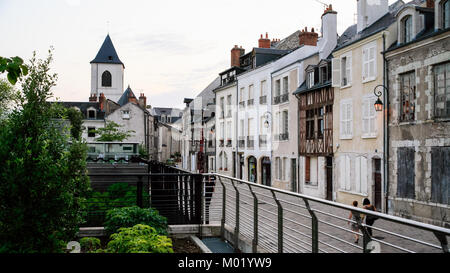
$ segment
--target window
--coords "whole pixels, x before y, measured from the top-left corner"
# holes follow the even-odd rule
[[[228,158],[226,153],[223,153],[223,167],[225,171],[227,171],[228,165]]]
[[[415,199],[415,166],[414,168],[415,162],[415,147],[404,147],[402,148],[398,148],[397,153],[397,196],[402,198],[406,198]]]
[[[231,117],[232,115],[232,95],[228,95],[227,98],[227,117]]]
[[[352,101],[351,99],[349,100],[345,100],[341,101],[340,106],[340,135],[341,139],[351,139],[353,135],[353,124],[352,122],[353,118]]]
[[[306,138],[309,139],[314,139],[314,130],[315,130],[314,126],[315,122],[314,117],[314,109],[312,109],[306,111]]]
[[[248,104],[249,106],[254,104],[254,85],[250,85],[249,87],[248,100]]]
[[[351,185],[350,160],[350,156],[346,155],[343,155],[339,157],[340,175],[340,186],[341,190],[351,191]]]
[[[316,108],[317,114],[317,125],[318,129],[317,132],[317,136],[319,139],[323,139],[324,129],[324,108],[322,107],[317,109]]]
[[[122,111],[122,118],[125,119],[129,119],[130,118],[130,114],[129,110],[126,110]]]
[[[244,136],[244,132],[245,128],[244,124],[244,120],[240,120],[240,135],[241,137]]]
[[[267,94],[267,84],[266,80],[265,80],[261,82],[261,88],[260,93],[261,97],[266,96]]]
[[[275,85],[275,97],[279,97],[281,94],[281,82],[280,80],[276,80]]]
[[[88,127],[88,137],[95,137],[95,127]]]
[[[449,28],[450,28],[450,0],[446,0],[442,5],[442,11],[443,25],[444,29]]]
[[[450,117],[450,63],[446,63],[444,64],[438,65],[434,68],[435,86],[435,113],[436,117]]]
[[[253,136],[254,131],[253,124],[253,118],[249,118],[248,121],[248,127],[247,136]]]
[[[402,28],[403,38],[403,42],[406,43],[410,42],[412,39],[412,16],[408,16],[402,20]]]
[[[284,77],[283,80],[283,94],[287,94],[288,92],[288,77]]]
[[[363,72],[362,71],[363,78],[363,82],[366,81],[375,80],[376,78],[376,68],[377,70],[376,61],[376,43],[373,43],[363,48],[363,68],[362,66]]]
[[[88,110],[88,118],[91,119],[95,119],[96,117],[96,111],[94,110]]]
[[[416,97],[415,79],[415,71],[411,72],[400,75],[400,121],[415,121],[415,101]]]
[[[307,84],[308,82],[308,88],[310,88],[314,86],[314,71],[310,71],[312,72],[308,72],[308,79]]]
[[[431,187],[431,197],[432,201],[437,203],[444,204],[449,204],[450,194],[450,190],[449,186],[450,182],[450,168],[447,167],[450,166],[450,147],[432,147],[431,154],[431,176],[432,180]]]
[[[110,72],[106,70],[106,71],[103,72],[102,77],[102,87],[111,87],[112,85],[112,77]]]
[[[286,180],[288,176],[288,158],[283,158],[283,162],[282,166],[283,164],[282,173],[282,180],[285,181],[286,181]]]
[[[340,71],[336,72],[337,71],[332,72],[337,75],[338,77],[340,73],[340,78],[341,78],[340,82],[340,86],[342,87],[346,87],[351,85],[352,81],[352,58],[351,54],[347,54],[340,59]],[[339,62],[336,62],[336,66],[339,65]],[[338,69],[338,68],[334,67],[333,70]]]
[[[371,96],[363,98],[362,107],[362,137],[376,137],[376,113],[374,105],[377,99],[377,98],[373,96]]]
[[[282,165],[281,160],[278,156],[275,160],[276,176],[277,179],[280,180],[282,179]]]
[[[368,171],[367,162],[367,158],[365,157],[360,156],[356,158],[355,163],[355,191],[358,193],[367,194],[367,186],[368,174],[367,169]]]
[[[231,140],[232,135],[231,128],[231,122],[227,122],[227,139],[230,140]]]
[[[225,109],[224,102],[224,97],[221,97],[220,100],[220,111],[221,115],[220,113],[220,118],[224,118]]]
[[[283,126],[282,129],[282,133],[284,134],[288,134],[288,129],[289,131],[288,126],[289,128],[288,123],[288,111],[283,111],[282,114],[283,121],[282,126]]]
[[[309,185],[316,186],[318,185],[318,158],[316,157],[306,157],[305,160],[305,183]]]

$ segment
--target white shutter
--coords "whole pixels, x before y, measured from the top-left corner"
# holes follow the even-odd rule
[[[349,104],[349,110],[350,114],[348,124],[349,122],[349,133],[348,131],[349,137],[352,137],[353,135],[353,114],[352,101],[350,101]]]
[[[340,67],[341,66],[339,58],[333,58],[332,61],[332,86],[335,87],[340,87],[341,78]]]
[[[369,48],[369,78],[374,79],[375,79],[377,75],[376,70],[377,69],[376,62],[376,46]]]
[[[369,68],[369,56],[368,49],[363,49],[363,63],[362,61],[363,67],[363,74],[362,72],[363,77],[363,81],[365,81],[369,76],[369,72],[368,74]]]
[[[340,161],[339,159],[340,167],[340,188],[343,190],[347,189],[346,188],[346,181],[345,183],[346,175],[346,170],[345,163],[346,165],[345,156],[340,156]]]
[[[376,113],[374,105],[376,101],[376,98],[371,98],[373,99],[369,100],[369,106],[368,104],[370,111],[369,109],[370,121],[370,125],[369,130],[370,134],[375,135],[376,133]]]
[[[355,191],[359,193],[361,192],[361,157],[356,157],[355,162]]]
[[[361,162],[360,163],[360,167],[361,169],[360,174],[361,178],[360,179],[361,189],[361,193],[366,194],[367,192],[367,180],[368,176],[367,163],[367,158],[364,157],[360,157]]]
[[[346,168],[346,190],[350,191],[351,189],[351,180],[350,163],[350,156],[346,155],[345,158],[346,164],[345,162]]]
[[[352,57],[350,54],[348,57],[347,55],[346,68],[347,84],[347,85],[351,85],[352,83]]]
[[[370,121],[369,105],[367,104],[370,104],[370,99],[364,99],[362,105],[362,135],[364,136],[368,134],[369,133]]]
[[[342,102],[341,101],[340,110],[340,134],[341,138],[345,136],[345,127],[346,125],[345,118],[346,104]]]

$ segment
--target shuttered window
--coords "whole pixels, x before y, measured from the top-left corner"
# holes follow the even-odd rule
[[[376,137],[376,113],[374,105],[377,99],[375,96],[364,97],[362,104],[362,137],[366,138],[371,137]]]
[[[342,190],[350,191],[351,189],[351,182],[350,163],[350,156],[346,155],[341,155],[340,158],[339,162],[340,168],[340,186]]]
[[[371,43],[371,44],[363,48],[363,63],[362,61],[363,66],[362,68],[363,82],[374,80],[375,80],[377,75],[376,54],[376,43]]]
[[[450,62],[435,66],[434,68],[435,82],[435,113],[436,117],[450,117]]]
[[[366,194],[367,194],[367,182],[368,178],[367,163],[367,158],[361,156],[356,158],[355,163],[355,191],[359,193]]]
[[[432,196],[432,201],[437,203],[444,204],[450,204],[450,186],[449,188],[450,180],[450,147],[433,147],[431,151],[431,169],[432,183],[431,188]]]
[[[403,198],[407,198],[414,199],[415,197],[415,151],[414,147],[405,147],[401,148],[398,148],[397,153],[397,196]]]
[[[415,75],[415,71],[413,71],[400,75],[400,94],[401,98],[400,105],[400,121],[415,121],[415,104],[416,96]]]
[[[340,74],[340,59],[338,58],[333,58],[332,61],[332,86],[335,87],[340,87],[341,78]]]
[[[351,99],[349,100],[342,100],[340,104],[340,135],[341,139],[351,139],[353,135],[353,116],[352,101]]]

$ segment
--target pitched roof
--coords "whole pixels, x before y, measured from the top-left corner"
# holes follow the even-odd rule
[[[121,106],[122,106],[128,103],[128,97],[136,97],[132,90],[131,89],[129,85],[128,87],[125,91],[120,98],[117,103]]]
[[[124,65],[118,56],[111,39],[109,35],[108,33],[99,51],[94,59],[89,63],[101,63],[116,64],[120,64]]]
[[[96,111],[96,117],[95,119],[99,120],[103,120],[105,116],[104,112],[100,110],[100,104],[97,102],[60,102],[64,107],[68,108],[75,107],[79,109],[83,115],[85,119],[88,119],[88,112],[87,112],[89,108],[94,108]]]

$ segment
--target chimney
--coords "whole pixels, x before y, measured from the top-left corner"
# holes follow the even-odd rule
[[[89,98],[89,102],[97,102],[97,95],[95,94],[91,94]]]
[[[142,94],[141,92],[139,99],[139,106],[140,104],[141,108],[146,109],[147,104],[146,103],[146,97],[143,92]]]
[[[237,66],[235,67],[240,67],[240,56],[244,55],[246,50],[241,47],[243,46],[239,47],[236,44],[233,49],[231,51],[231,67]]]
[[[426,3],[426,7],[429,8],[434,8],[435,6],[435,0],[427,0]]]
[[[265,37],[264,39],[262,33],[261,36],[259,40],[258,41],[258,47],[261,48],[270,48],[271,46],[271,42],[269,38],[268,39],[268,34],[267,32]]]
[[[138,104],[136,97],[134,96],[132,92],[129,92],[128,95],[128,102],[132,102],[136,104]]]
[[[105,93],[100,93],[99,102],[100,106],[100,110],[103,111],[104,111],[104,110],[106,106],[106,98],[104,94]]]
[[[332,9],[331,3],[325,10],[321,18],[322,20],[321,32],[322,34],[322,39],[320,43],[321,47],[320,52],[320,58],[323,59],[327,58],[331,51],[336,47],[338,34],[337,33],[337,12]]]
[[[357,31],[359,32],[363,30],[372,24],[383,16],[389,11],[389,7],[388,0],[380,0],[376,1],[364,0],[357,0]]]
[[[310,33],[308,31],[306,26],[305,28],[299,35],[299,44],[300,46],[304,45],[313,46],[317,46],[318,34],[317,32],[316,34],[313,27]]]

